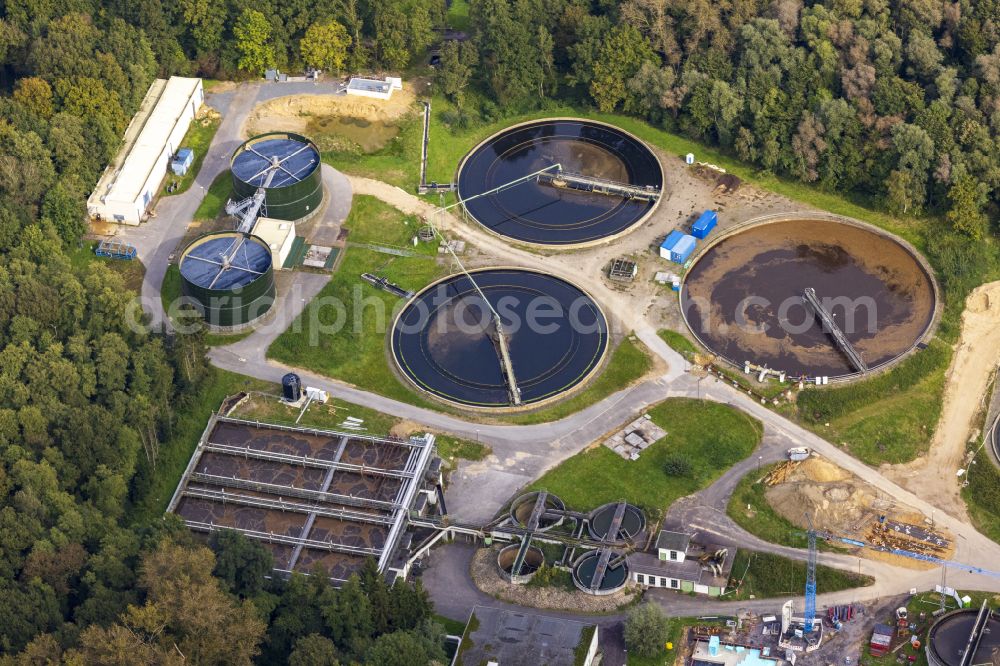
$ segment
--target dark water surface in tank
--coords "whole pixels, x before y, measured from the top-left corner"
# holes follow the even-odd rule
[[[697,336],[715,353],[738,365],[748,361],[799,376],[843,376],[855,371],[802,301],[803,289],[813,287],[821,301],[827,300],[835,320],[870,368],[889,361],[911,348],[932,322],[935,304],[933,284],[919,262],[907,249],[889,237],[853,225],[823,220],[800,220],[761,225],[722,240],[697,260],[686,276],[681,299],[687,321]]]
[[[662,188],[663,175],[656,157],[640,141],[613,127],[578,120],[546,120],[511,128],[486,141],[469,155],[458,176],[459,195],[464,200],[556,163],[567,171],[638,185]],[[653,206],[653,202],[629,200],[618,197],[556,188],[533,180],[467,203],[468,212],[479,222],[496,233],[521,241],[540,244],[565,245],[589,242],[621,233],[640,220]]]
[[[592,554],[585,557],[576,565],[574,573],[581,584],[589,588],[595,574],[599,560],[598,551],[592,551]],[[603,591],[615,589],[625,584],[628,576],[628,565],[623,563],[616,567],[608,567],[599,588]],[[612,560],[617,559],[614,554]]]
[[[474,279],[493,307],[500,313],[509,337],[510,353],[523,404],[528,404],[553,397],[584,380],[600,362],[608,343],[607,321],[593,300],[569,282],[533,271],[512,269],[490,269],[473,273]],[[419,294],[401,313],[392,332],[393,352],[400,370],[420,387],[442,398],[463,404],[488,407],[509,405],[508,389],[492,337],[491,314],[470,279],[465,274],[453,276]]]

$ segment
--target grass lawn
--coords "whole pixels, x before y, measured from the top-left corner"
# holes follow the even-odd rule
[[[172,264],[167,268],[161,288],[161,300],[165,308],[171,303],[173,303],[181,297],[181,277],[179,268],[176,264]]]
[[[586,511],[605,503],[624,499],[644,509],[648,519],[660,514],[677,499],[707,486],[733,464],[747,457],[759,443],[762,433],[762,424],[743,413],[723,404],[674,397],[663,402],[648,411],[655,422],[669,433],[643,452],[637,461],[626,461],[604,446],[596,445],[568,459],[531,484],[531,489],[544,489],[556,494],[573,510]],[[664,469],[667,459],[682,458],[690,463],[690,472],[683,476],[670,476]]]
[[[115,259],[104,257],[99,257],[95,254],[95,250],[99,243],[95,241],[84,241],[81,246],[67,250],[67,255],[74,270],[80,272],[89,265],[96,262],[103,264],[113,271],[121,275],[128,290],[139,293],[146,269],[138,259],[128,260]]]
[[[183,177],[177,177],[170,173],[162,192],[163,196],[171,196],[180,194],[188,190],[199,172],[212,141],[221,122],[221,118],[217,116],[203,120],[193,120],[188,131],[180,145],[181,148],[192,148],[194,152],[194,159],[191,166]],[[168,192],[165,186],[177,181],[180,185],[172,192]]]
[[[422,254],[416,257],[398,257],[355,246],[347,247],[339,268],[331,280],[300,316],[270,347],[267,356],[294,366],[307,368],[398,400],[425,406],[432,406],[408,388],[390,369],[386,338],[395,314],[404,303],[401,299],[361,281],[359,276],[365,272],[380,274],[407,289],[416,291],[446,273],[446,269],[435,260],[436,244],[422,244],[415,250]],[[418,228],[418,221],[369,196],[356,196],[345,226],[350,230],[349,243],[375,242],[388,245],[405,246]]]
[[[312,403],[297,425],[324,429],[343,430],[338,426],[348,417],[363,419],[367,434],[379,436],[386,434],[401,421],[395,417],[368,408],[331,397],[326,404]],[[235,417],[253,420],[257,419],[275,423],[294,424],[300,413],[300,408],[290,406],[279,401],[275,391],[270,395],[255,394],[234,412]]]
[[[802,529],[775,511],[765,497],[765,485],[759,481],[780,463],[775,463],[753,471],[744,476],[732,493],[727,509],[727,514],[739,525],[752,534],[766,541],[777,544],[805,549],[809,543]],[[847,550],[818,539],[818,549],[826,551],[842,551]]]
[[[213,220],[221,214],[226,202],[232,193],[232,180],[230,172],[226,170],[219,174],[210,186],[192,218],[196,221],[201,220]]]
[[[482,460],[491,453],[491,448],[479,442],[466,440],[449,435],[436,435],[436,447],[439,455],[446,464],[452,467],[455,459],[463,459],[473,461]]]
[[[468,0],[452,0],[448,9],[446,17],[447,24],[452,30],[468,32],[471,25],[469,15],[469,5]]]
[[[460,636],[463,634],[465,627],[465,620],[458,620],[449,618],[439,614],[432,615],[432,620],[443,626],[447,634],[456,636]]]
[[[576,412],[636,382],[648,372],[652,366],[652,360],[644,345],[630,335],[621,341],[611,354],[610,358],[602,371],[590,384],[572,397],[540,410],[512,416],[503,420],[518,424],[535,424],[558,420]]]
[[[176,415],[170,438],[161,443],[159,455],[149,488],[128,511],[128,522],[139,526],[151,524],[161,518],[187,464],[209,419],[210,414],[219,407],[225,397],[244,390],[264,390],[275,392],[278,388],[272,384],[218,369],[212,369],[212,375],[196,399],[191,401],[191,408]]]
[[[658,332],[659,337],[665,341],[672,349],[687,358],[691,358],[697,351],[695,344],[679,332],[668,329],[663,329]]]
[[[742,582],[735,594],[726,597],[741,600],[749,599],[751,595],[757,598],[769,598],[803,594],[806,575],[806,561],[794,560],[775,554],[740,549],[736,553],[731,578]],[[816,573],[817,591],[820,594],[871,585],[875,581],[872,577],[818,564]]]
[[[927,348],[912,356],[888,372],[871,379],[836,388],[802,391],[797,398],[798,413],[803,424],[831,442],[845,447],[851,454],[870,465],[909,462],[927,450],[941,412],[946,370],[951,360],[952,348],[944,342],[935,339]]]
[[[354,150],[336,151],[327,151],[322,154],[322,160],[341,171],[390,183],[410,192],[414,192],[419,179],[419,166],[420,148],[422,141],[422,116],[416,111],[405,117],[399,123],[399,134],[388,141],[384,147],[371,153],[365,153]]]

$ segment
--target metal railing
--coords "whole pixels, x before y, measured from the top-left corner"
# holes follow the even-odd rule
[[[413,473],[409,472],[327,460],[311,457],[260,450],[245,446],[241,447],[233,445],[210,443],[203,445],[206,451],[241,457],[278,462],[299,466],[346,471],[367,475],[381,476],[399,479],[408,479],[413,477]]]

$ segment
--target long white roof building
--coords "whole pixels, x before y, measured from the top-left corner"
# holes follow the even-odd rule
[[[144,219],[157,192],[166,175],[172,155],[178,150],[191,122],[204,100],[202,80],[198,78],[172,77],[168,80],[158,79],[152,84],[135,116],[126,131],[121,150],[104,172],[88,201],[88,212],[91,217],[128,224],[138,224]]]

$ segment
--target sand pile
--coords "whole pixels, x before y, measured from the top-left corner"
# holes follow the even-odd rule
[[[804,475],[809,480],[822,483],[827,483],[845,480],[851,476],[847,471],[822,458],[816,456],[812,456],[801,464],[797,471]]]
[[[922,513],[882,496],[875,488],[830,461],[815,455],[798,465],[790,463],[784,475],[773,475],[780,481],[767,489],[765,495],[769,503],[780,515],[801,528],[808,527],[807,513],[811,515],[815,528],[835,535],[859,539],[871,543],[880,543],[885,539],[877,533],[880,517],[925,529],[929,527]],[[917,568],[925,568],[930,565],[866,549],[860,554],[875,559],[885,559],[895,564]],[[892,535],[893,545],[910,550],[925,552],[921,544],[903,539],[902,535]],[[951,544],[944,550],[934,553],[947,558],[953,549]],[[938,535],[951,542],[951,536],[938,530]]]
[[[247,118],[243,127],[243,135],[247,137],[270,131],[283,131],[304,132],[312,119],[336,116],[383,122],[394,121],[412,112],[415,96],[411,89],[405,88],[401,91],[396,91],[389,100],[383,100],[347,95],[293,95],[272,99],[257,105]]]

